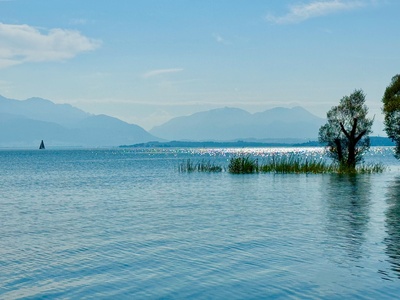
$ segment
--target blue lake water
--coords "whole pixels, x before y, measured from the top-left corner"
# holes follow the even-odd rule
[[[179,173],[178,164],[189,158],[195,161],[205,160],[227,165],[231,155],[245,152],[259,158],[291,152],[317,158],[324,155],[322,149],[261,148],[255,149],[135,149],[55,150],[0,150],[0,299],[99,299],[103,298],[124,299],[194,298],[243,299],[265,298],[336,299],[350,298],[365,299],[392,299],[400,296],[400,163],[394,159],[392,148],[373,148],[365,158],[367,162],[381,161],[391,168],[381,174],[351,176],[329,175],[295,175],[269,174],[235,175],[227,173]]]

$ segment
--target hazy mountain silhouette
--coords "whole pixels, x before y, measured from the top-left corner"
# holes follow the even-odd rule
[[[6,147],[19,146],[23,147],[30,146],[38,146],[41,140],[45,140],[46,145],[63,146],[117,146],[128,143],[139,143],[160,140],[149,133],[139,126],[133,124],[129,124],[118,119],[104,115],[92,115],[70,105],[66,104],[56,104],[48,100],[37,98],[32,98],[22,101],[5,98],[0,95],[0,146]]]
[[[227,141],[241,139],[280,139],[284,138],[299,139],[316,139],[318,135],[318,129],[327,121],[310,113],[302,107],[286,108],[279,107],[253,114],[240,109],[227,107],[224,108],[201,112],[188,116],[175,118],[162,125],[154,127],[149,132],[159,137],[169,140],[185,140],[200,141],[204,140]]]
[[[5,98],[0,95],[0,113],[6,113],[25,117],[33,120],[37,120],[51,122],[68,127],[74,125],[78,121],[91,116],[90,114],[83,111],[68,104],[55,104],[51,101],[39,98],[30,98],[23,101],[19,101]]]

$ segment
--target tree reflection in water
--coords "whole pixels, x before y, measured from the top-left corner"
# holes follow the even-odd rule
[[[362,246],[365,239],[365,233],[368,228],[370,204],[370,176],[342,175],[333,175],[329,177],[329,182],[325,187],[323,193],[326,197],[327,217],[325,221],[326,230],[329,235],[329,244],[331,244],[332,250],[336,250],[341,249],[345,251],[352,261],[362,258]],[[338,261],[334,263],[343,264],[348,260],[343,257]]]
[[[387,236],[384,240],[386,247],[386,254],[388,255],[388,259],[391,266],[391,270],[395,273],[398,278],[400,278],[400,177],[398,177],[389,186],[388,191],[386,195],[386,200],[388,206],[385,214],[386,218],[385,223]]]

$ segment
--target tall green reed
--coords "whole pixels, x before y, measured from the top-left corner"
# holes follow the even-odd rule
[[[223,167],[210,162],[211,161],[205,161],[203,160],[199,162],[194,162],[189,159],[187,159],[187,160],[181,163],[178,168],[180,172],[188,172],[186,173],[195,172],[221,172],[223,171]]]
[[[247,174],[260,172],[259,171],[258,159],[251,158],[249,154],[246,156],[232,157],[228,166],[228,171],[233,174]]]

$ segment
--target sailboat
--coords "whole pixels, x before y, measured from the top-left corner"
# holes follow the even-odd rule
[[[44,141],[42,140],[40,145],[39,148],[40,149],[45,149]]]

